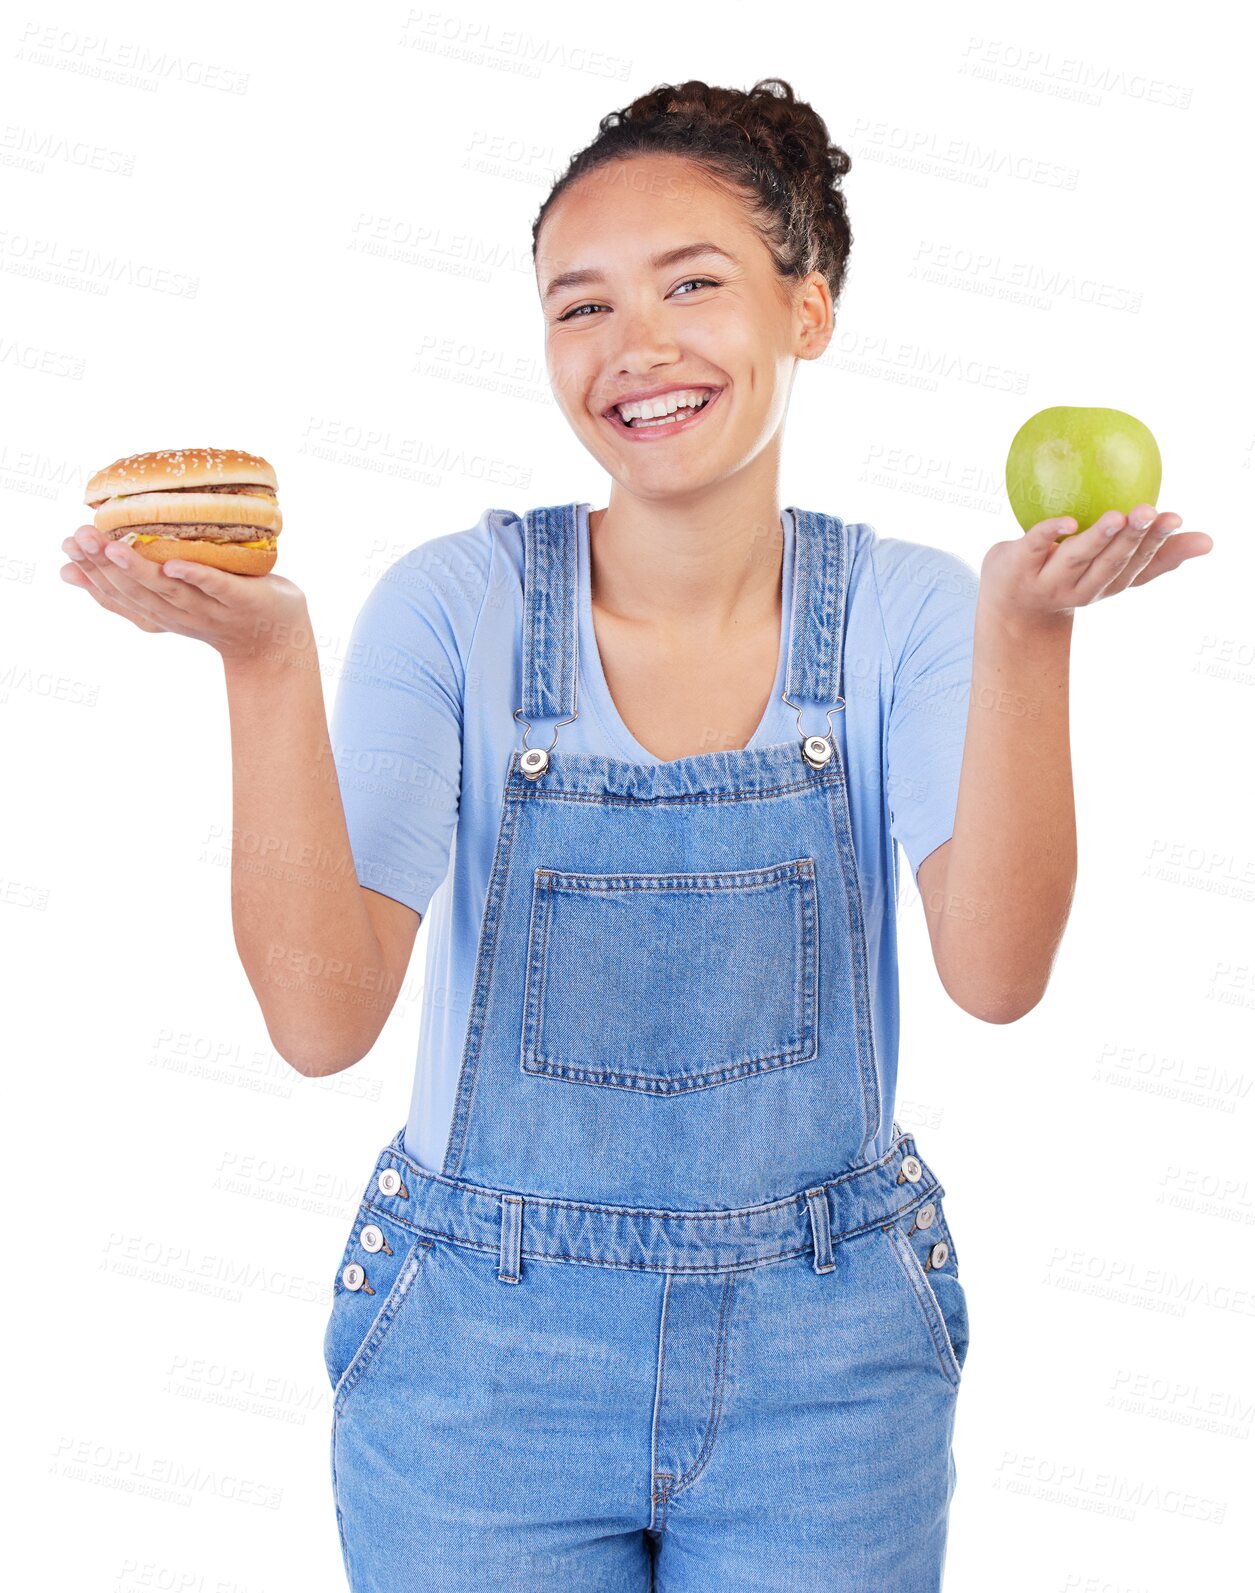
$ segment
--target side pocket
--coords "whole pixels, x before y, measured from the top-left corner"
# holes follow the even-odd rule
[[[333,1296],[324,1334],[324,1360],[338,1414],[346,1397],[375,1358],[394,1326],[433,1242],[431,1237],[416,1234],[361,1203],[335,1279]]]
[[[940,1239],[947,1244],[947,1259],[943,1265],[929,1265],[925,1275],[941,1308],[956,1360],[961,1371],[966,1360],[969,1344],[969,1321],[967,1297],[959,1271],[953,1240],[940,1202],[937,1202],[938,1220],[932,1239],[933,1250]]]
[[[938,1197],[930,1202],[934,1220],[925,1228],[916,1226],[918,1213],[912,1211],[883,1228],[917,1308],[928,1329],[934,1345],[939,1369],[954,1388],[960,1383],[969,1340],[967,1301]]]

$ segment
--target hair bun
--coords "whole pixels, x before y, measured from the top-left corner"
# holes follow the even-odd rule
[[[799,167],[809,166],[811,158],[810,152],[804,141],[795,130],[789,129],[783,136],[781,142],[781,152],[786,160]]]

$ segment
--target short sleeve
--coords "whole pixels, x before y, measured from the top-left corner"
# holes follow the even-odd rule
[[[387,569],[370,592],[354,625],[330,720],[330,737],[359,884],[404,903],[422,915],[448,871],[459,808],[465,669],[488,584],[492,543],[478,529],[433,539],[403,556]]]
[[[906,854],[915,877],[924,858],[953,835],[970,697],[973,637],[979,576],[966,561],[948,551],[894,539],[880,539],[874,553],[878,592],[893,660],[893,681],[886,740],[886,787],[893,835]]]

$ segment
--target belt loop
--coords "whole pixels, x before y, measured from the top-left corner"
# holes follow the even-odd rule
[[[521,1274],[521,1228],[522,1196],[506,1194],[502,1196],[502,1209],[499,1280],[504,1283],[519,1283]]]
[[[821,1186],[806,1190],[806,1196],[809,1208],[815,1256],[814,1268],[817,1273],[828,1273],[836,1269],[832,1241],[826,1188]]]

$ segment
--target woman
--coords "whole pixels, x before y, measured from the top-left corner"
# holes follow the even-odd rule
[[[896,1073],[895,841],[915,866],[940,977],[956,1002],[985,1022],[1013,1022],[1042,997],[1076,875],[1065,690],[1074,609],[1157,576],[1211,546],[1147,504],[1083,530],[1057,519],[988,551],[978,580],[963,560],[818,512],[777,508],[782,426],[796,363],[824,354],[851,247],[840,180],[850,164],[815,112],[774,79],[745,93],[694,83],[660,87],[606,120],[540,209],[533,246],[552,388],[569,425],[613,480],[609,505],[486,511],[476,527],[428,540],[386,572],[362,609],[328,737],[305,604],[292,583],[85,551],[91,528],[66,542],[81,585],[141,627],[203,637],[223,655],[231,706],[237,822],[303,849],[303,881],[235,870],[236,940],[277,1048],[305,1074],[335,1073],[367,1054],[395,1001],[421,917],[434,903],[413,1109],[377,1159],[341,1260],[324,1346],[334,1397],[332,1470],[345,1560],[353,1589],[834,1590],[920,1593],[940,1586],[954,1473],[951,1433],[968,1336],[966,1303],[937,1178],[891,1117]]]

